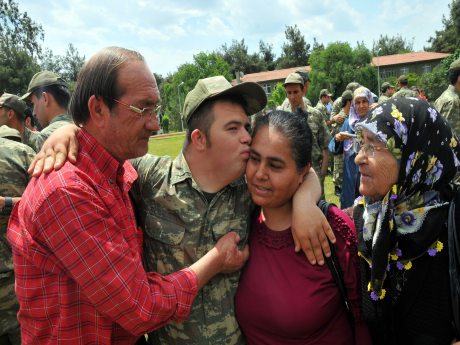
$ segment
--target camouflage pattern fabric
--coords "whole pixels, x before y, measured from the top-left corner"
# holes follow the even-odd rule
[[[57,116],[51,121],[49,125],[39,132],[34,132],[25,127],[25,129],[22,142],[27,145],[33,148],[37,152],[40,150],[45,140],[58,128],[70,123],[73,123],[71,116],[67,114],[62,114]]]
[[[276,108],[280,110],[291,111],[290,103],[288,99],[289,98],[285,98],[285,99],[281,105]],[[309,99],[305,97],[302,98],[304,103],[305,104],[309,106],[313,106],[312,105]]]
[[[138,220],[144,231],[144,263],[148,271],[155,271],[165,275],[187,267],[213,248],[219,238],[229,231],[235,231],[240,235],[242,246],[247,243],[252,205],[244,178],[239,179],[215,194],[204,194],[193,179],[185,157],[181,154],[174,160],[168,157],[158,157],[147,155],[132,162],[140,177],[130,191],[136,205]],[[240,272],[229,274],[220,274],[208,282],[199,292],[195,299],[189,316],[182,324],[172,323],[148,335],[148,342],[154,344],[241,344],[245,343],[234,314],[234,297],[238,284]]]
[[[413,97],[417,97],[415,91],[413,91],[406,87],[402,87],[401,89],[392,95],[392,98],[402,98]]]
[[[321,101],[319,101],[316,106],[315,109],[316,109],[320,112],[323,117],[324,120],[327,121],[331,118],[330,117],[326,107]]]
[[[325,176],[321,176],[321,166],[323,155],[322,151],[328,149],[328,144],[331,138],[330,132],[322,115],[318,110],[310,106],[303,107],[308,114],[308,124],[312,132],[312,152],[311,154],[312,166],[317,174],[322,188],[322,196],[324,196],[324,182]],[[288,102],[288,106],[281,110],[292,112],[293,110]]]
[[[7,242],[6,233],[10,212],[3,210],[0,213],[0,336],[8,336],[10,340],[13,344],[20,344],[20,339],[19,324],[17,320],[17,314],[19,307],[14,291],[14,278],[11,248]],[[36,154],[31,148],[23,144],[4,138],[0,138],[0,196],[5,197],[16,197],[21,196],[25,189],[29,180],[27,169]]]
[[[449,123],[458,136],[460,133],[460,94],[453,85],[449,85],[448,87],[434,103],[435,107],[439,112]]]
[[[391,98],[383,94],[379,97],[378,102],[380,104],[381,104],[390,99]]]
[[[340,113],[342,109],[342,98],[340,95],[333,103],[333,104],[331,112],[331,117],[336,115]]]
[[[340,188],[341,188],[343,179],[343,154],[333,155],[331,153],[329,154],[333,156],[333,181],[334,185]],[[333,123],[331,133],[331,137],[333,137],[338,133],[339,133],[342,125],[341,124]],[[340,111],[337,115],[341,116],[344,120],[349,116],[342,110],[340,110]]]

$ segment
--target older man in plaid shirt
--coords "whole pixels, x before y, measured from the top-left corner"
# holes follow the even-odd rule
[[[76,164],[66,163],[62,169],[32,180],[27,188],[19,205],[15,207],[9,224],[8,239],[12,247],[16,282],[16,291],[20,306],[18,316],[21,326],[22,344],[134,344],[141,335],[164,325],[170,321],[180,321],[187,317],[198,290],[215,274],[235,270],[242,266],[248,254],[237,249],[238,234],[231,232],[222,237],[206,255],[189,267],[165,276],[145,272],[141,261],[142,232],[138,229],[128,192],[138,175],[127,159],[146,154],[150,132],[159,128],[156,114],[160,99],[155,79],[139,53],[122,48],[112,47],[104,49],[91,58],[80,72],[71,110],[74,122],[82,126],[77,136],[80,151]]]

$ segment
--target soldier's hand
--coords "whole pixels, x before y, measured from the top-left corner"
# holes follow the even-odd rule
[[[307,206],[305,213],[301,216],[308,219],[308,222],[303,222],[303,224],[308,224],[308,226],[303,226],[302,229],[296,228],[293,227],[293,234],[295,245],[295,250],[297,251],[302,250],[311,264],[315,264],[324,265],[324,255],[328,257],[330,256],[330,249],[327,237],[333,243],[335,243],[336,239],[334,234],[326,218],[321,210],[315,205],[312,207]],[[293,218],[293,223],[297,221]],[[297,217],[294,212],[294,217]]]
[[[67,160],[72,163],[76,162],[78,151],[78,142],[76,136],[80,128],[72,124],[70,125],[66,125],[59,128],[45,141],[41,149],[37,154],[29,167],[28,171],[32,176],[37,177],[44,173],[48,173],[54,170],[59,170]]]
[[[239,250],[238,244],[240,240],[240,236],[235,232],[229,232],[220,238],[217,242],[215,246],[220,257],[222,261],[220,273],[230,273],[241,269],[247,260],[249,256],[249,250],[247,244],[243,250]]]
[[[333,118],[334,122],[338,124],[342,124],[344,122],[345,118],[343,116],[339,115],[335,115]]]

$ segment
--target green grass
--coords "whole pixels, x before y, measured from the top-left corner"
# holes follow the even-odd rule
[[[149,153],[161,156],[165,155],[169,156],[174,157],[180,152],[184,139],[184,134],[177,134],[179,135],[163,136],[156,136],[151,138],[149,144]],[[334,193],[334,186],[332,182],[332,178],[329,174],[325,180],[325,195],[327,201],[339,205],[339,201],[338,197]]]

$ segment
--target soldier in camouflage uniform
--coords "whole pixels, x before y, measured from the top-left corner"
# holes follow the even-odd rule
[[[388,82],[384,82],[381,87],[381,92],[382,92],[378,100],[378,103],[381,104],[390,99],[395,92],[395,87]]]
[[[460,134],[460,58],[451,63],[448,74],[448,77],[450,85],[448,87],[434,103],[434,105],[443,117],[449,122],[451,126],[458,135]]]
[[[342,106],[342,100],[341,96],[337,98],[333,103],[331,114],[331,118],[332,117],[336,115],[341,112]],[[350,91],[353,93],[360,85],[359,83],[355,82],[351,82],[347,84],[345,91]]]
[[[17,96],[9,93],[4,93],[0,98],[0,126],[6,125],[8,127],[16,129],[20,134],[21,138],[25,130],[25,113],[27,109],[27,104]]]
[[[16,316],[19,309],[19,305],[14,292],[14,277],[12,256],[11,249],[7,242],[6,235],[8,220],[14,204],[19,200],[29,181],[29,176],[27,172],[28,167],[36,154],[30,147],[15,141],[5,138],[13,138],[19,141],[21,138],[19,132],[6,126],[0,126],[0,185],[0,242],[0,344],[21,344],[20,330],[20,326]]]
[[[331,93],[326,89],[322,89],[320,92],[319,96],[319,100],[315,108],[319,111],[320,111],[325,121],[329,128],[330,124],[330,113],[328,110],[326,105],[331,101],[331,99],[332,93]]]
[[[41,71],[34,75],[29,84],[27,92],[20,99],[29,100],[33,105],[33,112],[39,122],[44,129],[39,132],[34,132],[25,127],[23,138],[23,142],[31,147],[38,152],[46,139],[53,132],[58,128],[62,126],[73,122],[71,117],[67,112],[68,105],[70,100],[70,94],[66,83],[60,76],[53,72],[47,71]]]
[[[309,106],[313,106],[312,105],[310,101],[306,96],[307,93],[309,88],[310,82],[309,76],[308,72],[300,70],[295,70],[297,71],[293,73],[297,73],[303,80],[303,103]],[[288,98],[285,98],[285,99],[281,105],[276,108],[280,110],[289,108],[290,104]]]
[[[342,104],[342,108],[340,112],[336,115],[334,115],[331,119],[333,122],[331,126],[331,133],[332,139],[339,132],[343,123],[348,117],[353,97],[352,91],[346,90],[341,96]],[[335,195],[340,196],[341,189],[343,181],[343,153],[335,154],[332,151],[333,161],[333,177],[334,189]]]
[[[407,76],[403,75],[400,75],[398,79],[399,90],[391,96],[393,97],[391,98],[398,98],[413,97],[417,97],[416,93],[410,89],[408,87],[408,80]]]
[[[299,107],[308,114],[308,124],[312,132],[312,151],[311,160],[312,166],[316,172],[320,177],[320,181],[322,189],[322,197],[324,197],[324,179],[327,174],[329,154],[328,153],[328,144],[331,138],[327,125],[321,113],[316,109],[305,104],[302,99],[302,89],[303,81],[297,73],[291,73],[286,79],[284,83],[285,90],[290,103],[286,106],[279,109],[286,111],[293,112]]]

